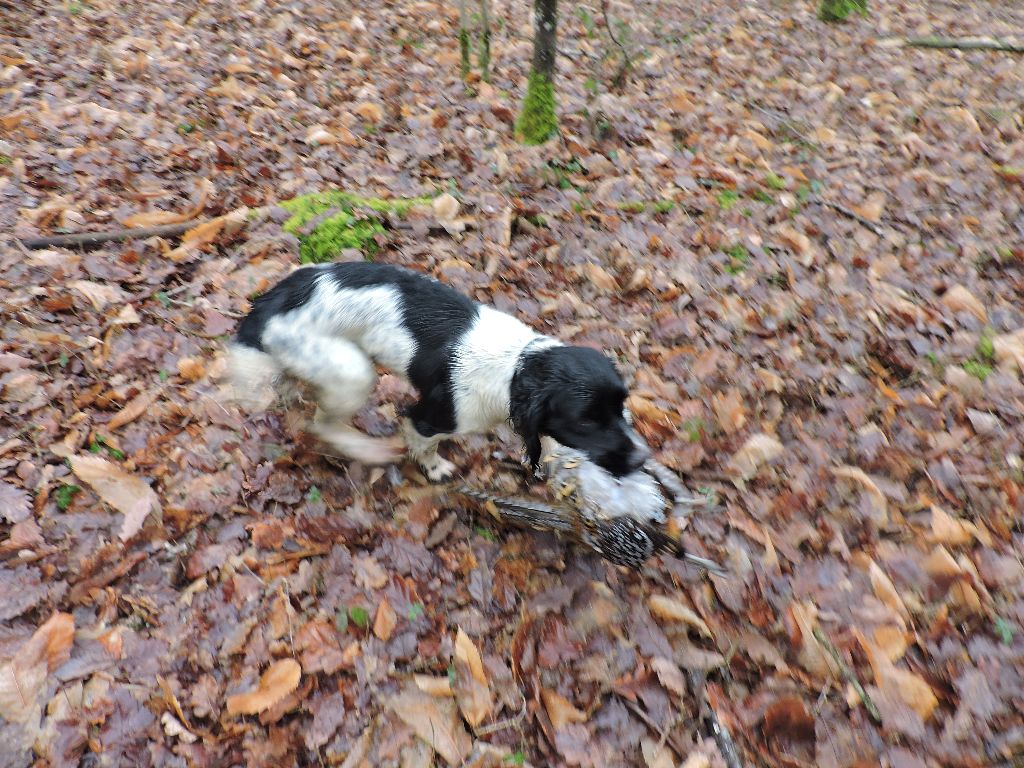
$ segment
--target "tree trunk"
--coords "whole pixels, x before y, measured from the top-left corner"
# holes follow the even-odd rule
[[[478,62],[481,72],[481,79],[486,82],[490,82],[490,41],[491,33],[489,8],[490,0],[480,0],[480,4],[482,21],[482,27],[480,45],[480,50],[478,54]]]
[[[541,144],[557,132],[558,127],[555,106],[553,79],[555,75],[557,11],[557,0],[535,0],[534,15],[534,45],[532,67],[529,79],[527,94],[516,125],[516,129],[526,144]]]

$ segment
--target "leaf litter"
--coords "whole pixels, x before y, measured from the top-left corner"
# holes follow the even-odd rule
[[[134,6],[98,1],[5,9],[0,44],[0,231],[22,237],[190,222],[182,236],[112,241],[90,249],[0,247],[0,709],[5,764],[79,765],[91,751],[106,764],[425,764],[434,752],[451,765],[722,765],[723,755],[706,723],[710,706],[750,765],[986,765],[1020,758],[1024,574],[1020,564],[1024,469],[1024,251],[1021,247],[1021,67],[1011,54],[902,48],[897,38],[924,34],[1013,38],[1024,25],[1020,8],[946,2],[871,6],[868,16],[834,28],[816,21],[814,4],[610,4],[610,21],[628,18],[634,68],[619,91],[596,6],[559,19],[561,139],[536,149],[517,146],[511,133],[529,63],[530,8],[493,7],[491,82],[459,77],[455,9],[427,2],[363,5],[355,17],[309,2]],[[500,528],[483,511],[434,493],[408,466],[379,471],[327,462],[300,429],[303,401],[255,415],[223,405],[221,343],[255,296],[300,261],[281,201],[333,187],[367,199],[432,197],[431,213],[380,233],[376,259],[416,267],[566,340],[611,350],[632,382],[630,405],[660,461],[716,500],[717,512],[693,515],[681,526],[684,543],[730,564],[731,577],[706,579],[677,562],[654,562],[643,575],[620,572],[548,535]],[[516,442],[504,434],[449,449],[469,484],[522,493]],[[360,416],[363,428],[388,436],[409,393],[389,380]]]

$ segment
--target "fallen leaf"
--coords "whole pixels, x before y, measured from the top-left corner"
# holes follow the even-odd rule
[[[473,741],[461,721],[455,703],[449,699],[434,697],[419,690],[415,684],[411,684],[388,701],[388,705],[402,721],[411,727],[418,737],[428,744],[451,766],[458,766],[466,759],[472,750]]]
[[[380,106],[372,102],[363,102],[356,106],[354,112],[366,121],[373,124],[379,124],[383,119],[383,112]]]
[[[865,651],[872,669],[876,685],[888,694],[897,697],[916,712],[924,720],[928,720],[938,704],[938,700],[928,683],[921,677],[909,671],[896,667],[882,651],[855,629],[855,635]]]
[[[286,658],[273,662],[262,675],[256,689],[228,697],[226,704],[227,712],[232,715],[245,714],[258,714],[268,709],[297,688],[301,675],[301,665],[293,659]]]
[[[932,538],[936,543],[952,546],[967,544],[972,538],[972,532],[965,522],[953,517],[934,504],[931,508],[931,515]]]
[[[876,191],[869,194],[861,204],[852,206],[853,210],[864,218],[874,222],[880,221],[885,209],[887,198],[885,193],[880,191]]]
[[[839,675],[839,670],[834,660],[822,646],[814,635],[814,630],[817,626],[817,608],[812,601],[798,602],[793,601],[789,607],[789,613],[799,632],[798,643],[799,641],[798,661],[806,670],[820,679]]]
[[[992,340],[994,358],[1001,368],[1012,371],[1015,367],[1019,372],[1024,373],[1024,327],[1014,332],[995,336]]]
[[[95,310],[100,311],[109,304],[124,301],[127,295],[119,286],[106,283],[99,283],[83,280],[73,280],[68,283],[68,287],[73,288],[83,294],[90,302]]]
[[[665,745],[661,745],[655,740],[648,737],[643,737],[640,743],[642,755],[647,768],[675,768],[675,762],[673,754],[669,748]]]
[[[414,675],[414,681],[417,687],[422,691],[432,696],[441,697],[454,697],[454,692],[451,686],[451,681],[449,677],[437,677],[425,675]]]
[[[31,506],[29,496],[25,491],[6,482],[0,481],[0,516],[10,523],[19,523],[28,519],[31,515]]]
[[[601,292],[613,292],[618,290],[619,286],[617,280],[606,270],[598,264],[591,262],[586,262],[583,266],[583,274],[590,283]]]
[[[82,481],[86,483],[109,505],[125,516],[119,536],[124,541],[131,539],[141,528],[147,516],[152,512],[160,513],[160,505],[158,497],[151,487],[140,478],[130,474],[111,462],[96,456],[86,454],[69,457],[72,470]]]
[[[556,731],[561,730],[570,723],[585,723],[588,719],[585,713],[575,708],[567,699],[556,692],[548,689],[541,689],[541,698],[552,724]]]
[[[695,629],[701,634],[709,638],[714,636],[705,622],[690,608],[679,601],[672,598],[660,595],[652,595],[648,600],[648,606],[652,615],[665,621],[685,624]]]
[[[776,700],[765,711],[763,718],[763,731],[766,738],[783,738],[802,741],[813,741],[815,733],[815,719],[808,710],[806,704],[801,698],[794,696],[788,696]]]
[[[961,285],[955,285],[943,295],[942,302],[950,311],[957,313],[966,311],[973,315],[982,323],[987,322],[987,313],[983,304],[965,287]]]
[[[26,722],[30,717],[38,716],[36,711],[47,675],[69,659],[74,636],[74,618],[68,613],[55,613],[22,645],[10,660],[0,665],[0,715],[12,722]]]
[[[205,207],[209,197],[214,188],[212,182],[208,179],[203,179],[199,187],[199,199],[192,207],[183,212],[153,211],[132,215],[122,220],[122,225],[127,228],[133,228],[150,227],[159,225],[184,222],[197,217]]]
[[[335,136],[322,125],[315,125],[310,127],[305,136],[305,143],[309,144],[324,145],[330,145],[338,142],[338,138]]]
[[[388,575],[371,555],[354,557],[354,576],[356,584],[365,590],[375,590],[384,587],[388,581]]]
[[[873,559],[869,559],[869,577],[876,596],[883,603],[898,614],[903,620],[910,621],[910,614],[902,598],[889,578]]]
[[[744,444],[730,459],[728,466],[742,480],[747,480],[753,477],[762,466],[773,461],[781,456],[784,450],[780,441],[772,435],[760,433],[750,437]]]
[[[681,670],[675,662],[663,657],[656,657],[651,660],[651,668],[656,674],[662,686],[671,692],[681,696],[685,695],[687,688]]]
[[[872,521],[879,526],[886,524],[889,518],[887,500],[873,479],[858,467],[846,465],[832,468],[832,474],[838,477],[856,482],[862,486]]]
[[[455,638],[455,678],[452,686],[460,709],[470,726],[475,727],[485,719],[492,709],[492,697],[479,652],[467,634],[459,627]]]
[[[203,378],[206,373],[205,365],[201,359],[194,357],[182,357],[177,362],[177,369],[180,376],[185,380],[194,382]]]
[[[113,431],[133,421],[143,414],[151,405],[159,394],[159,390],[155,389],[149,391],[145,391],[138,394],[110,419],[106,426],[108,430]]]
[[[449,193],[444,193],[433,199],[431,204],[434,215],[439,222],[451,222],[455,220],[458,215],[460,208],[460,203],[454,196]]]
[[[723,431],[728,434],[732,434],[741,431],[746,422],[746,413],[739,390],[731,387],[724,395],[716,392],[712,396],[712,406],[719,424]]]
[[[386,642],[390,639],[397,624],[397,615],[385,596],[379,604],[377,609],[373,627],[374,636]]]
[[[166,258],[172,262],[179,263],[187,259],[197,250],[211,243],[218,237],[228,221],[228,214],[200,223],[185,233],[179,246],[166,253]]]

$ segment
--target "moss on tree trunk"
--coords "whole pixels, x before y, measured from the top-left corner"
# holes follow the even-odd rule
[[[534,23],[534,45],[532,66],[526,97],[516,124],[516,130],[526,144],[541,144],[557,132],[558,125],[555,110],[554,82],[556,50],[557,0],[535,0]]]
[[[821,0],[818,13],[819,19],[828,22],[842,22],[846,20],[851,13],[856,13],[862,16],[867,16],[867,0]]]

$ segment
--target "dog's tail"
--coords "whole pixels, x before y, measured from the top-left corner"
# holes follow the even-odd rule
[[[272,356],[242,342],[234,341],[227,346],[227,365],[224,384],[224,393],[229,400],[250,411],[264,410],[272,404],[276,398],[275,384],[283,372]]]

